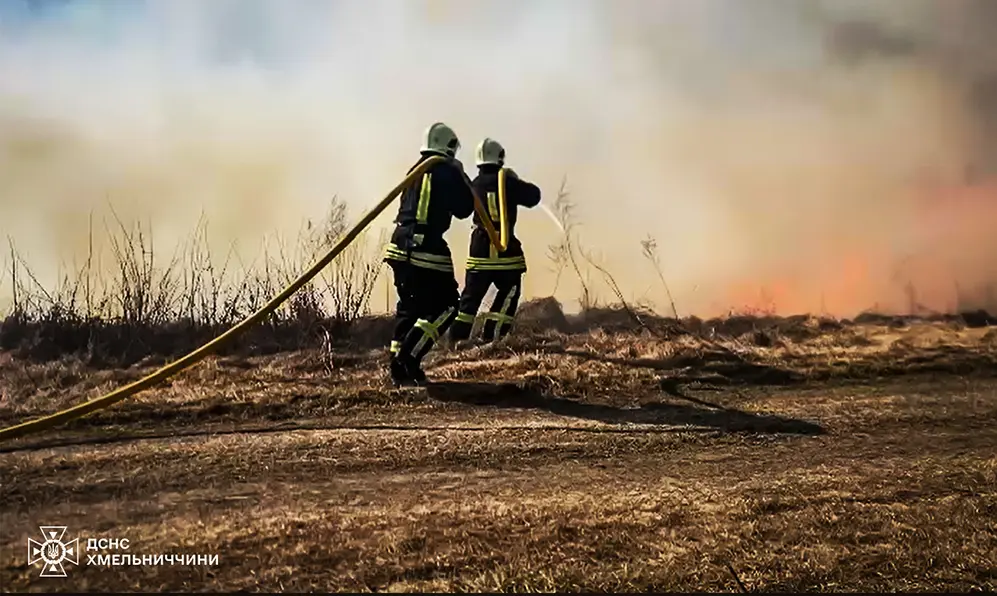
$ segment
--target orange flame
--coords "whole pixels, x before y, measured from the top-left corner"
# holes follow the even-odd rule
[[[894,221],[883,222],[886,237],[908,241],[903,250],[892,249],[882,242],[856,246],[812,264],[803,272],[779,272],[761,279],[739,280],[729,286],[726,300],[732,312],[749,313],[794,314],[805,313],[851,316],[866,310],[912,314],[982,308],[997,311],[997,203],[997,180],[982,184],[923,189],[911,198],[909,214],[899,214]]]

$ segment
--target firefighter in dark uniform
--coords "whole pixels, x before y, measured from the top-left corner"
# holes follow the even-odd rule
[[[402,193],[394,230],[383,259],[392,268],[397,295],[396,324],[391,349],[390,375],[395,385],[423,385],[427,380],[420,363],[442,334],[446,333],[455,318],[459,296],[450,249],[444,237],[451,224],[452,218],[467,219],[474,210],[473,196],[461,163],[455,157],[461,145],[454,131],[444,123],[435,123],[427,129],[420,157],[409,173],[430,157],[440,155],[449,159],[433,166],[422,176],[421,183],[414,184]]]
[[[489,312],[484,315],[483,338],[490,341],[504,337],[511,329],[521,293],[523,275],[527,270],[525,256],[520,242],[514,233],[518,207],[533,208],[541,202],[541,191],[536,185],[520,179],[512,169],[506,168],[505,195],[508,241],[507,249],[500,253],[492,244],[478,214],[474,216],[463,291],[460,298],[457,318],[450,330],[450,340],[457,341],[469,338],[479,308],[491,285],[495,284],[497,291]],[[498,174],[505,164],[505,151],[500,143],[487,137],[477,147],[476,154],[477,176],[472,183],[477,194],[484,202],[494,228],[500,232],[500,209],[498,193]]]

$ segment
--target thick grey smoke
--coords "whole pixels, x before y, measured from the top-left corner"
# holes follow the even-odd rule
[[[896,12],[897,3],[867,4],[874,12],[864,18],[857,15],[834,16],[825,12],[814,12],[828,31],[827,46],[832,55],[848,66],[856,68],[869,63],[904,62],[917,64],[926,70],[933,70],[941,74],[964,95],[967,110],[977,126],[992,132],[997,119],[997,50],[993,49],[992,41],[997,33],[997,4],[984,0],[955,0],[951,2],[905,2],[903,18],[888,19],[891,12]],[[974,156],[976,163],[968,164],[975,173],[993,175],[995,168],[993,146],[983,145]],[[991,143],[992,134],[980,134],[980,142]]]
[[[938,309],[953,307],[952,286],[979,286],[992,279],[993,235],[966,227],[993,211],[990,197],[939,207],[946,188],[993,174],[997,103],[991,43],[995,9],[987,1],[957,1],[630,0],[454,1],[150,0],[144,3],[65,3],[51,17],[27,25],[0,22],[0,222],[42,279],[52,279],[61,260],[78,259],[87,242],[86,220],[90,211],[151,220],[157,244],[169,247],[188,234],[203,210],[220,254],[235,240],[249,259],[266,233],[295,233],[304,217],[320,217],[333,194],[347,200],[357,217],[397,182],[416,155],[422,129],[437,119],[452,124],[464,141],[463,161],[473,174],[472,148],[483,135],[502,140],[517,171],[541,184],[550,200],[565,174],[579,211],[584,244],[599,255],[630,298],[662,301],[655,272],[641,257],[640,238],[653,234],[680,311],[707,314],[772,300],[783,311],[820,310],[846,315],[871,306],[906,308],[905,279],[921,289],[920,301]],[[555,285],[544,256],[559,231],[539,212],[520,223],[531,266],[527,295],[547,295]],[[565,274],[556,292],[570,307],[580,287]],[[449,235],[458,259],[465,253],[467,224],[460,224]],[[958,215],[940,232],[935,209]]]

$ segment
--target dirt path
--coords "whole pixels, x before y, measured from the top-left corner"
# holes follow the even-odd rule
[[[263,408],[251,385],[225,407],[206,397],[154,418],[154,399],[128,404],[95,420],[1,452],[0,583],[4,591],[169,590],[685,590],[769,590],[997,590],[997,381],[956,376],[918,376],[885,383],[711,391],[655,392],[601,399],[558,399],[507,386],[450,383],[428,393],[412,392],[347,404],[324,398],[322,390],[279,399],[286,409]],[[218,554],[218,565],[103,566],[91,564],[66,564],[68,578],[38,578],[42,566],[26,564],[28,538],[39,540],[39,525],[68,525],[67,538],[128,538],[131,555]]]

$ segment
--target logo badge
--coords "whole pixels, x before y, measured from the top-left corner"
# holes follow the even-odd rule
[[[28,562],[30,566],[40,562],[44,562],[40,577],[68,577],[63,563],[68,562],[75,565],[79,565],[78,537],[68,542],[62,541],[68,527],[64,526],[39,526],[43,540],[41,542],[28,538]]]

